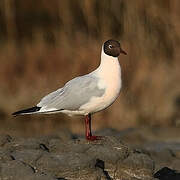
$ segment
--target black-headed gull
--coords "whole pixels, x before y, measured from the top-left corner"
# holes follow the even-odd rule
[[[126,55],[126,52],[122,50],[119,42],[115,40],[108,40],[103,44],[101,54],[101,60],[100,64],[98,68],[92,72],[83,76],[77,77],[69,81],[61,88],[53,92],[42,98],[40,102],[34,107],[16,112],[12,114],[15,115],[36,114],[43,113],[47,114],[52,113],[64,113],[70,115],[85,115],[86,135],[86,140],[95,140],[100,138],[97,136],[92,136],[91,129],[91,114],[102,110],[106,108],[112,104],[118,96],[122,85],[121,78],[121,68],[118,60],[118,56],[122,53]]]

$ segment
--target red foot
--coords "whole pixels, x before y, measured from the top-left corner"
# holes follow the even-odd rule
[[[86,139],[90,141],[100,140],[104,137],[100,136],[87,136]]]
[[[85,116],[85,124],[86,132],[85,136],[86,134],[86,139],[90,141],[101,140],[102,138],[102,136],[92,136],[91,129],[91,114],[89,114]]]

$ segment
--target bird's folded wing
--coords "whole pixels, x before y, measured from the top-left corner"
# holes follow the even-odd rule
[[[51,93],[43,98],[37,106],[40,107],[45,107],[45,108],[48,112],[48,109],[62,110],[78,110],[79,108],[80,107],[88,102],[89,102],[92,97],[100,97],[104,94],[105,90],[106,89],[101,89],[98,87],[98,83],[99,79],[98,78],[94,76],[90,76],[86,75],[87,76],[83,76],[77,77],[66,83],[64,87],[59,89],[56,91]]]

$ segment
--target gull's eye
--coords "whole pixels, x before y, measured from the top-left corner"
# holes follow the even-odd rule
[[[109,48],[111,49],[113,47],[110,43]]]

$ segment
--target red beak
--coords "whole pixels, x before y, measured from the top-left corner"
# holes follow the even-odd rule
[[[120,53],[127,55],[127,53],[123,50],[120,48]]]

